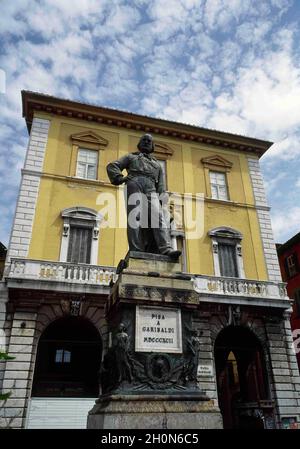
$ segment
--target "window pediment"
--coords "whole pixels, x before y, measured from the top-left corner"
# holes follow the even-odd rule
[[[232,228],[224,226],[220,227],[218,227],[213,229],[208,232],[209,237],[221,238],[230,239],[242,240],[243,236],[240,232]]]
[[[94,220],[99,219],[98,213],[96,210],[89,208],[85,207],[81,207],[77,206],[79,207],[73,207],[65,209],[61,212],[61,216],[64,218],[79,219],[85,219]]]
[[[201,163],[207,168],[217,171],[228,171],[232,168],[233,164],[232,162],[231,162],[219,155],[216,155],[207,157],[201,159]]]
[[[70,138],[73,144],[80,146],[86,146],[97,149],[102,149],[108,145],[108,140],[99,135],[93,131],[83,131],[85,132],[76,133],[71,135]]]
[[[172,156],[173,156],[174,150],[168,145],[164,143],[160,142],[155,142],[154,156],[158,158],[158,159],[165,160]]]

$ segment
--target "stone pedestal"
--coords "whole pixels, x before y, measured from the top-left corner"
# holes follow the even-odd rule
[[[217,429],[222,428],[222,419],[218,409],[213,405],[213,401],[208,401],[206,396],[194,395],[196,396],[180,395],[175,396],[157,395],[153,395],[149,397],[144,395],[135,396],[127,395],[113,395],[97,399],[95,407],[90,411],[88,421],[88,427],[92,429],[201,429]]]
[[[107,317],[111,333],[111,346],[107,350],[101,370],[101,379],[102,393],[88,417],[88,428],[101,428],[129,429],[136,428],[161,429],[222,428],[222,418],[219,410],[200,387],[197,377],[197,372],[200,347],[198,334],[193,328],[193,317],[197,312],[199,301],[198,295],[194,290],[190,276],[181,272],[179,263],[173,261],[166,256],[130,252],[118,267],[118,280],[112,287],[107,303]]]

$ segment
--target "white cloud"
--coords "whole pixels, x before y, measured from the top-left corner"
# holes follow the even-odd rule
[[[284,242],[300,231],[300,206],[295,206],[291,208],[286,208],[282,207],[281,209],[272,212],[272,224],[275,240],[277,242]]]
[[[272,21],[258,21],[255,23],[251,23],[249,22],[243,23],[237,27],[236,37],[239,43],[246,44],[254,44],[259,43],[265,38],[267,34],[270,30],[272,26]]]
[[[140,20],[140,15],[137,9],[129,6],[129,5],[124,6],[114,5],[112,4],[108,15],[105,19],[104,23],[98,22],[97,26],[93,30],[93,35],[100,37],[118,35],[128,32],[136,27]]]
[[[148,9],[148,13],[152,19],[158,19],[163,21],[167,19],[172,19],[180,22],[186,19],[188,12],[188,10],[184,7],[184,3],[179,0],[168,0],[167,4],[159,0],[154,0]],[[195,3],[191,6],[196,6]],[[201,1],[199,6],[201,8]]]
[[[286,161],[298,159],[300,158],[300,142],[299,135],[295,134],[292,134],[279,141],[275,142],[272,146],[263,157],[263,160],[269,163],[273,164],[277,163],[277,160],[286,160]]]
[[[293,165],[294,171],[299,157],[300,83],[300,62],[296,47],[299,37],[299,24],[284,15],[292,2],[285,0],[267,0],[261,2],[250,0],[171,0],[165,3],[160,0],[100,0],[74,0],[70,2],[58,0],[16,0],[6,2],[0,17],[0,34],[3,42],[1,67],[6,73],[7,95],[0,95],[2,125],[0,159],[1,169],[6,175],[0,186],[5,195],[2,200],[7,206],[4,226],[7,233],[10,224],[12,199],[16,191],[27,139],[24,122],[21,116],[21,89],[27,89],[162,117],[213,128],[277,141],[262,160],[272,174],[278,161]],[[281,200],[278,187],[284,182],[284,177],[275,179],[269,190]]]

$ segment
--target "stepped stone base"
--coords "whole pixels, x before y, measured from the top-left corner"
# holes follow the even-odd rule
[[[163,395],[141,395],[137,396],[127,395],[113,395],[105,397],[100,397],[91,411],[89,412],[87,426],[88,429],[194,429],[223,429],[222,417],[219,409],[214,406],[214,402],[206,397],[208,396],[198,394],[193,397],[188,395],[169,396]]]

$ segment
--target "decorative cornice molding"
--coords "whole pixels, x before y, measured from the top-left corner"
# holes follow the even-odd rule
[[[30,130],[34,112],[40,112],[78,119],[101,124],[108,126],[119,127],[130,129],[140,132],[145,132],[186,141],[216,146],[223,148],[253,153],[260,157],[270,148],[272,142],[232,134],[203,128],[199,127],[131,113],[82,103],[27,91],[22,91],[23,115]]]

